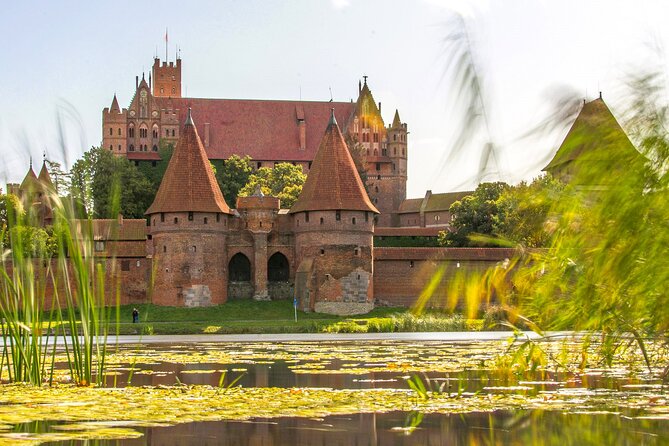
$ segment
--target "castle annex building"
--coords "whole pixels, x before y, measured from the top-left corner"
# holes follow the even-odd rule
[[[110,108],[103,109],[102,146],[114,153],[139,163],[160,160],[159,149],[161,142],[177,144],[189,108],[208,160],[222,160],[234,155],[251,156],[255,168],[271,167],[280,162],[287,162],[302,166],[304,173],[310,173],[324,131],[328,125],[332,107],[346,142],[350,145],[359,144],[362,163],[366,172],[366,186],[371,203],[381,212],[376,222],[381,226],[398,226],[400,222],[399,211],[406,194],[408,148],[407,143],[407,125],[401,122],[397,109],[391,125],[385,126],[381,113],[381,103],[375,101],[366,79],[359,84],[357,101],[348,102],[212,99],[182,97],[182,59],[167,63],[155,58],[148,82],[144,76],[136,78],[134,95],[128,108],[121,108],[115,94]]]

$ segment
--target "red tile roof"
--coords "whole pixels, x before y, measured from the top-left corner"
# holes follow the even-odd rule
[[[179,140],[175,148],[153,203],[146,212],[146,215],[163,212],[177,212],[192,211],[197,212],[230,213],[230,209],[225,201],[217,182],[192,118],[189,114]]]
[[[209,146],[206,150],[209,159],[226,159],[235,154],[242,156],[247,155],[256,160],[303,161],[313,161],[330,115],[330,109],[334,107],[336,116],[339,122],[347,122],[357,104],[350,102],[328,102],[218,99],[188,98],[155,98],[162,109],[178,110],[180,122],[185,121],[188,108],[192,107],[192,115],[198,127],[200,135],[204,135],[205,124],[209,124]],[[303,119],[306,126],[306,149],[300,149],[298,119]]]
[[[415,248],[393,247],[374,247],[374,256],[376,260],[481,260],[498,261],[510,258],[519,253],[515,249],[505,248],[441,248],[425,247]]]
[[[142,161],[149,160],[153,161],[153,160],[157,161],[162,160],[158,152],[143,152],[127,152],[127,158],[130,160],[135,160]]]
[[[314,210],[353,210],[379,212],[371,202],[366,192],[349,151],[334,116],[333,108],[332,115],[315,157],[310,171],[297,202],[290,209],[291,213]]]

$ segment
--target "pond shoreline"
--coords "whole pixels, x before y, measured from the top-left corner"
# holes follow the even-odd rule
[[[507,331],[491,331],[489,332],[404,332],[382,333],[291,333],[269,334],[208,334],[186,335],[122,335],[118,336],[110,335],[107,339],[107,345],[121,344],[149,344],[172,343],[213,343],[236,342],[299,342],[376,341],[435,341],[458,342],[483,341],[495,341],[506,340],[513,336],[513,332]],[[578,336],[578,332],[566,331],[559,332],[547,332],[545,337],[560,338]],[[544,337],[534,332],[524,331],[522,337],[527,337],[533,339],[539,339]],[[62,337],[57,337],[57,344],[63,344]],[[49,343],[53,343],[54,337],[49,337]]]

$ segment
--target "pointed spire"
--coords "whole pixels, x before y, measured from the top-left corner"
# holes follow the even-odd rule
[[[120,113],[120,109],[117,98],[116,94],[114,94],[112,102],[110,109],[110,112]]]
[[[38,178],[39,181],[42,186],[47,189],[55,189],[48,170],[46,161],[46,157],[45,155],[43,162]]]
[[[308,176],[298,200],[288,212],[292,213],[314,210],[351,210],[379,212],[369,199],[345,141],[335,119],[333,109],[328,126],[322,139]]]
[[[623,160],[633,160],[641,156],[628,137],[610,110],[602,99],[598,98],[584,104],[577,117],[555,155],[548,165],[543,170],[552,173],[572,162],[603,162],[618,159],[622,164]]]
[[[187,113],[187,118],[185,122],[185,125],[188,126],[194,126],[194,123],[192,117],[191,111],[191,107],[189,107]]]
[[[396,109],[392,124],[392,128],[400,128],[401,126],[401,121],[399,115],[398,110]]]
[[[328,126],[332,126],[333,125],[337,126],[337,122],[335,116],[335,109],[333,108],[331,108],[331,115],[328,124]]]
[[[153,203],[146,212],[147,215],[164,212],[191,212],[230,213],[230,209],[226,203],[215,177],[201,140],[198,134],[189,109],[187,120],[169,163]]]
[[[32,157],[30,157],[30,164],[29,169],[20,186],[20,189],[26,190],[26,189],[34,187],[34,186],[37,182],[37,176],[34,171],[33,169],[32,162]]]

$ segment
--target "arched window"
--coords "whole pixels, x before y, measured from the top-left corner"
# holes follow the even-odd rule
[[[135,149],[134,150],[134,145],[132,144],[130,144],[128,149],[130,150],[128,151],[134,151]]]
[[[251,279],[251,265],[249,259],[245,255],[241,253],[236,253],[231,259],[228,266],[229,276],[229,281],[234,282],[249,282]]]
[[[268,264],[267,268],[268,274],[268,281],[273,282],[284,282],[289,280],[289,263],[287,258],[281,253],[277,252],[271,256],[268,260]]]
[[[157,145],[153,145],[152,149],[155,153],[156,151],[157,153],[158,149]]]
[[[128,137],[133,138],[135,137],[135,131],[134,126],[130,125],[128,129]]]
[[[113,130],[110,126],[109,131],[109,135],[112,136],[113,134]]]
[[[175,131],[173,128],[172,130],[171,134],[172,132],[172,137],[176,136],[175,135]]]
[[[118,128],[118,136],[121,136],[121,132],[122,134],[121,128]]]

